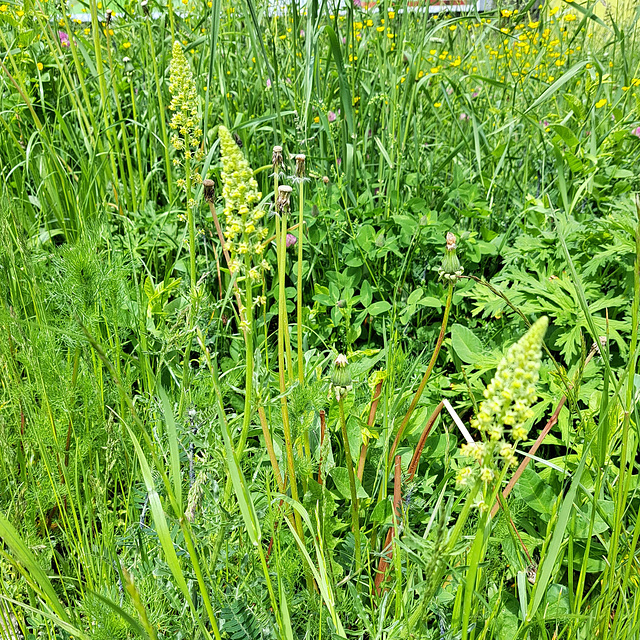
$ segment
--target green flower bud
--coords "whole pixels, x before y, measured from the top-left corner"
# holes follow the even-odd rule
[[[335,359],[331,379],[332,385],[337,402],[345,397],[348,391],[352,389],[350,372],[347,359],[345,355],[341,354]]]
[[[464,270],[460,263],[456,253],[456,238],[454,234],[449,231],[446,236],[446,248],[442,263],[439,272],[440,277],[450,282],[454,283],[461,277]]]

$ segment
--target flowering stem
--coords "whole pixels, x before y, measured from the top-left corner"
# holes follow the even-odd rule
[[[291,487],[291,496],[295,501],[299,501],[293,453],[293,447],[290,429],[286,390],[285,373],[285,334],[287,330],[286,309],[286,302],[284,288],[284,278],[285,238],[277,238],[282,241],[277,244],[279,286],[278,288],[279,296],[278,351],[278,365],[282,420],[287,458],[287,466]],[[294,511],[296,530],[301,539],[304,539],[301,518],[297,510]],[[277,232],[280,236],[280,216],[276,215],[276,226]],[[286,229],[286,219],[283,214],[284,229]]]
[[[357,492],[353,465],[347,431],[344,407],[344,401],[341,396],[338,402],[340,419],[342,436],[344,441],[346,464],[349,476],[351,499],[352,525],[355,541],[355,554],[356,572],[359,573],[361,569],[360,527],[359,522]]]
[[[251,407],[253,388],[253,368],[254,363],[253,356],[253,317],[252,282],[249,274],[251,266],[251,258],[247,255],[245,259],[246,272],[245,279],[245,318],[246,324],[244,332],[246,357],[245,382],[245,397],[243,421],[242,429],[239,441],[236,448],[236,454],[239,460],[241,459],[246,441],[251,420]]]
[[[401,424],[390,451],[388,459],[390,465],[392,463],[396,449],[404,433],[406,427],[419,401],[429,378],[435,365],[445,334],[452,302],[452,297],[454,288],[454,284],[452,281],[449,285],[446,303],[440,332],[430,362],[407,412]]]
[[[188,151],[185,154],[185,165],[186,205],[186,210],[189,238],[190,269],[192,296],[195,296],[197,278],[196,277],[196,260],[195,237],[195,223],[193,213],[193,209],[191,205],[191,189],[192,185],[191,166],[189,154],[190,144],[189,136],[185,136],[185,147]],[[191,315],[191,321],[193,321],[193,312]]]
[[[302,270],[303,248],[304,228],[303,224],[304,192],[304,182],[301,178],[299,185],[299,210],[298,233],[298,257],[297,280],[297,335],[298,369],[298,380],[301,387],[304,382],[303,351],[302,316]]]

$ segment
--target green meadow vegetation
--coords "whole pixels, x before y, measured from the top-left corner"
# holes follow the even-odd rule
[[[595,12],[595,2],[505,3],[486,13],[433,13],[408,0],[282,2],[276,12],[261,0],[115,0],[110,3],[0,0],[0,638],[7,639],[458,640],[623,640],[640,637],[640,524],[638,327],[640,298],[640,10]]]

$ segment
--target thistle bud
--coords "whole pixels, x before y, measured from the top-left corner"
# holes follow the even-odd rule
[[[204,193],[204,197],[205,201],[209,202],[213,202],[215,198],[215,182],[210,179],[203,180]]]
[[[290,210],[290,195],[292,191],[291,187],[287,185],[280,185],[278,189],[278,197],[276,203],[276,208],[279,213],[282,214]]]
[[[328,185],[330,181],[329,177],[325,175],[326,176],[323,176],[322,180],[325,185]]]
[[[449,231],[446,236],[446,247],[445,252],[439,272],[439,276],[452,283],[454,283],[461,277],[464,270],[460,263],[456,253],[456,238],[454,234]]]

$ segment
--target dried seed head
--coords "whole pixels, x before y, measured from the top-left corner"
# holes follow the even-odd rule
[[[210,179],[203,180],[204,194],[204,199],[208,202],[213,202],[215,198],[215,182]]]
[[[283,164],[283,148],[280,146],[273,146],[272,162],[273,168],[275,172],[279,171]]]
[[[329,177],[325,175],[326,176],[323,176],[322,180],[325,185],[328,185],[330,180],[329,181]]]
[[[296,164],[296,178],[305,178],[305,164],[306,156],[303,154],[299,154],[295,156]]]
[[[142,11],[143,9],[143,14],[148,17],[149,15],[149,13],[148,0],[143,0],[141,3]]]
[[[290,210],[290,195],[292,191],[291,187],[287,185],[280,185],[278,188],[278,197],[276,203],[276,208],[279,213],[282,214]]]
[[[238,148],[242,149],[243,147],[243,143],[241,139],[238,134],[234,132],[233,135],[234,140],[238,147]]]

